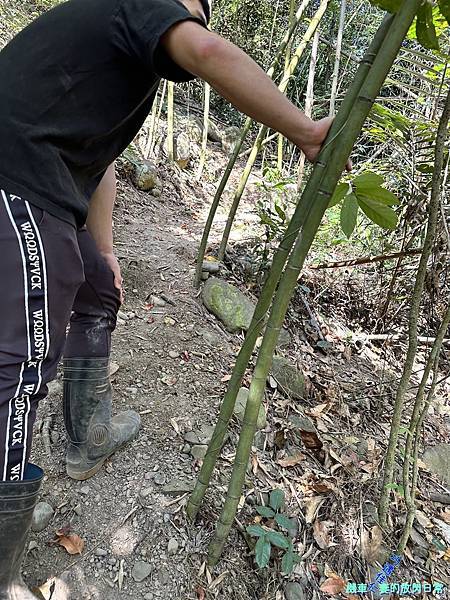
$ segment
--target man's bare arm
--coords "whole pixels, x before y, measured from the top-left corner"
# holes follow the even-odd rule
[[[115,167],[113,163],[107,170],[91,199],[86,224],[88,230],[94,239],[98,249],[113,272],[114,273],[115,285],[121,292],[121,299],[123,302],[122,285],[122,278],[119,264],[114,254],[113,245],[113,234],[112,230],[113,214],[114,205],[116,197],[116,184]]]
[[[189,72],[203,79],[212,85],[218,93],[228,100],[242,112],[273,129],[278,131],[304,151],[308,159],[313,161],[317,156],[331,124],[331,118],[315,122],[308,118],[281,93],[273,82],[251,58],[236,46],[217,35],[203,28],[195,22],[186,21],[172,27],[161,40],[164,48],[175,62]]]

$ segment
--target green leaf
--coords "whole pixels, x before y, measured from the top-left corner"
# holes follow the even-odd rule
[[[271,492],[269,502],[270,507],[271,507],[276,511],[278,511],[282,506],[284,502],[284,497],[285,499],[284,492],[280,489],[276,489]]]
[[[261,568],[263,568],[267,566],[270,560],[271,548],[270,542],[268,541],[266,537],[260,537],[257,542],[255,548],[255,556],[257,565]]]
[[[392,230],[396,228],[398,223],[398,218],[394,210],[387,206],[379,203],[368,198],[358,198],[359,206],[370,220],[383,228]]]
[[[350,190],[350,185],[347,183],[340,183],[336,188],[336,189],[329,203],[328,208],[330,208],[338,204],[345,196]]]
[[[439,44],[433,19],[433,12],[431,4],[427,2],[422,3],[418,11],[416,25],[416,34],[418,42],[424,47],[430,49],[439,50]]]
[[[265,528],[264,530],[260,525],[249,525],[246,530],[249,535],[256,537],[265,536],[266,532]]]
[[[450,26],[450,4],[449,0],[438,0],[438,3],[441,14],[444,16],[447,21],[447,22]]]
[[[388,190],[384,188],[378,187],[380,188],[366,189],[362,190],[358,189],[357,192],[357,197],[359,198],[372,200],[385,205],[390,206],[399,205],[400,202],[397,196]]]
[[[281,527],[287,530],[289,530],[292,528],[292,524],[291,519],[282,514],[276,514],[275,519],[276,523]]]
[[[353,183],[357,188],[367,188],[367,187],[371,188],[376,187],[376,188],[380,187],[383,183],[383,177],[373,172],[368,171],[354,178]]]
[[[275,204],[275,209],[280,218],[284,221],[285,219],[286,221],[286,214],[281,207],[277,204]]]
[[[353,232],[357,222],[358,204],[356,196],[353,193],[346,196],[341,210],[340,218],[340,222],[342,229],[347,237],[348,239]]]
[[[286,574],[288,574],[292,573],[294,566],[294,555],[292,551],[287,551],[284,555],[282,559],[282,572]]]
[[[266,532],[267,539],[275,546],[282,549],[288,549],[289,547],[289,540],[281,533],[276,531],[270,530]]]
[[[275,516],[275,512],[270,508],[265,506],[260,506],[256,507],[257,512],[262,516],[266,518],[271,518]]]

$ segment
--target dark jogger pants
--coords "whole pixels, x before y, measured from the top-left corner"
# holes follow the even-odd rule
[[[115,329],[117,313],[120,303],[118,290],[114,286],[114,277],[87,230],[76,231],[72,226],[31,205],[25,200],[0,190],[0,481],[22,480],[31,448],[32,430],[38,403],[47,393],[47,384],[55,377],[57,366],[63,352],[68,357],[109,357],[111,332]],[[66,343],[66,329],[70,320],[70,328]]]

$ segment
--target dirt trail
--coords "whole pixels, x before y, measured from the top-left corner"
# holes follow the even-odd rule
[[[114,377],[115,410],[134,409],[142,414],[142,429],[138,438],[124,450],[111,458],[103,471],[89,481],[80,483],[69,480],[64,471],[65,436],[61,413],[61,383],[52,383],[50,396],[40,405],[33,459],[45,469],[46,476],[41,499],[56,508],[53,520],[43,532],[33,534],[25,567],[26,580],[33,586],[57,577],[53,599],[61,600],[167,598],[180,599],[196,598],[195,579],[206,543],[202,531],[188,531],[179,503],[162,492],[163,486],[173,481],[194,480],[198,465],[191,455],[183,453],[183,433],[204,424],[211,424],[225,384],[220,381],[228,371],[233,355],[229,338],[206,312],[192,287],[192,268],[201,227],[195,215],[205,210],[202,188],[195,183],[194,195],[176,175],[166,175],[163,196],[158,200],[122,181],[119,185],[119,198],[115,217],[116,251],[122,265],[126,289],[126,300],[113,341],[113,361],[120,367]],[[60,547],[48,544],[54,537],[54,532],[68,525],[86,542],[82,556],[71,557]],[[235,583],[232,590],[225,587],[222,597],[252,597]],[[148,309],[149,298],[152,294],[167,301],[165,306]],[[142,582],[137,581],[147,573]]]
[[[213,148],[203,182],[195,182],[191,171],[160,170],[164,188],[160,199],[138,191],[123,176],[119,182],[119,199],[115,215],[116,251],[122,266],[127,296],[113,341],[115,411],[132,408],[142,415],[142,428],[138,439],[108,461],[104,470],[83,484],[67,479],[64,468],[65,435],[61,412],[61,382],[57,379],[39,411],[33,460],[46,470],[42,498],[56,510],[45,530],[32,534],[24,571],[27,582],[36,586],[48,581],[55,593],[44,592],[45,600],[144,599],[203,600],[283,600],[287,580],[276,569],[256,570],[242,537],[234,527],[220,564],[211,575],[204,568],[205,551],[225,494],[236,441],[236,427],[231,427],[231,443],[226,446],[198,524],[192,526],[185,522],[183,507],[200,466],[184,436],[214,422],[242,337],[228,335],[204,308],[192,284],[196,251],[217,178],[227,157]],[[361,509],[366,529],[374,526],[373,509],[378,495],[377,482],[400,364],[393,350],[353,341],[351,310],[346,301],[361,294],[359,275],[330,274],[325,282],[317,272],[307,282],[321,300],[312,303],[331,348],[325,353],[313,346],[317,332],[299,300],[293,302],[286,317],[292,336],[289,354],[307,376],[307,393],[297,402],[271,382],[267,390],[268,426],[255,442],[258,449],[252,459],[252,475],[246,486],[246,503],[239,517],[244,524],[258,518],[254,507],[270,489],[283,486],[290,501],[285,511],[297,522],[296,548],[305,558],[295,569],[296,598],[303,600],[326,598],[319,588],[330,569],[349,579],[363,581],[377,573],[364,571],[360,557]],[[430,532],[417,524],[411,553],[398,572],[399,580],[417,580],[417,570],[444,577],[445,564],[430,544]],[[449,406],[442,389],[426,430],[425,443],[429,445],[449,439],[445,419]],[[252,185],[241,207],[235,232],[240,239],[256,235],[256,218],[252,209],[258,190]],[[69,556],[64,549],[51,543],[56,531],[68,526],[86,542],[82,555]],[[446,518],[444,510],[420,501],[421,510],[434,517]],[[299,466],[288,470],[279,468],[286,456],[301,456]],[[320,450],[312,450],[302,435],[313,425],[313,447],[320,436]],[[421,473],[421,491],[436,488],[427,473]],[[333,533],[319,540],[315,525],[332,527]],[[221,212],[213,236],[216,242],[225,215]],[[176,496],[166,494],[174,485],[186,493]],[[401,503],[394,514],[401,519]]]

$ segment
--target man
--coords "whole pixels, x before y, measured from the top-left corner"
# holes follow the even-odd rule
[[[2,282],[0,344],[0,600],[34,598],[20,579],[20,564],[43,473],[40,468],[28,463],[33,425],[38,402],[47,392],[46,384],[53,378],[64,347],[64,418],[70,441],[67,456],[67,473],[75,479],[85,479],[98,472],[107,457],[138,433],[139,416],[131,410],[111,419],[111,389],[108,376],[110,341],[120,303],[121,275],[112,245],[112,215],[115,183],[112,163],[134,138],[150,110],[161,77],[183,82],[200,76],[240,110],[285,135],[314,160],[328,131],[330,120],[312,122],[280,93],[273,83],[245,53],[207,29],[211,8],[208,0],[70,0],[45,14],[19,34],[0,54],[0,194],[0,276]],[[65,345],[65,332],[70,319],[70,331]]]

